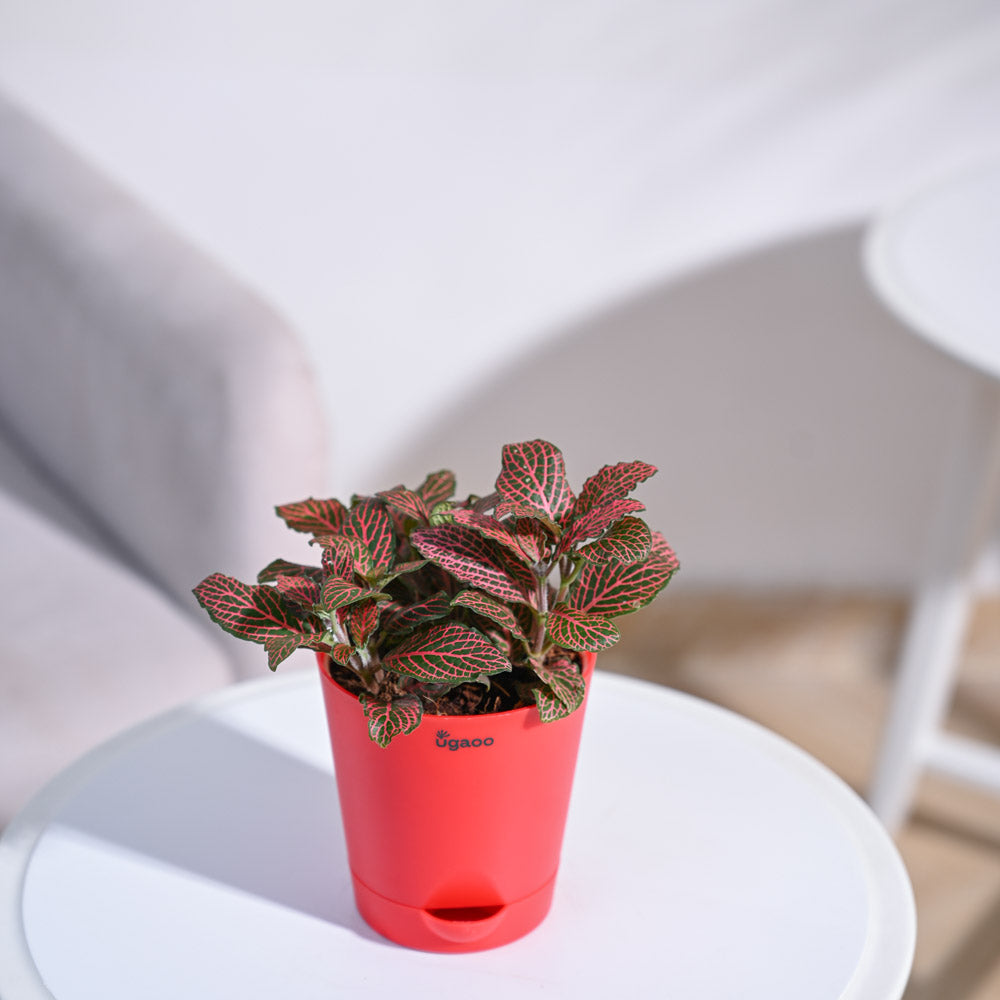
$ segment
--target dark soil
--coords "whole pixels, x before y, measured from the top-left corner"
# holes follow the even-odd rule
[[[515,668],[510,673],[492,677],[489,686],[472,682],[460,684],[450,689],[435,693],[422,689],[408,691],[420,695],[426,713],[436,715],[476,715],[502,712],[533,705],[532,683],[538,683],[533,672],[522,668]],[[366,688],[356,672],[328,658],[329,674],[341,687],[353,694],[360,695],[366,692]]]

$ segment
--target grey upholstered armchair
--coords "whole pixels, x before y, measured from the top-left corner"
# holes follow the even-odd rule
[[[273,505],[324,491],[326,454],[323,415],[305,352],[293,333],[265,303],[165,226],[28,116],[0,97],[0,567],[0,824],[53,772],[103,737],[171,704],[267,668],[261,651],[230,638],[208,622],[190,595],[191,586],[216,569],[247,578],[276,555],[289,553],[288,533],[273,514]]]

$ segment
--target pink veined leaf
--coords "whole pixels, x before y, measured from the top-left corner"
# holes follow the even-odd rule
[[[388,703],[378,701],[363,693],[360,700],[368,721],[370,738],[381,747],[387,747],[394,737],[405,735],[415,730],[421,722],[423,711],[419,698],[411,694],[392,699]]]
[[[279,575],[305,577],[319,582],[322,578],[322,570],[317,567],[308,566],[279,558],[274,560],[258,573],[257,580],[258,584],[271,583],[276,581]]]
[[[345,643],[337,643],[330,649],[330,657],[343,666],[350,666],[352,657],[354,653],[353,647]]]
[[[560,554],[587,539],[599,536],[618,520],[627,515],[645,509],[644,504],[632,498],[619,498],[594,508],[573,521],[561,540],[559,547]]]
[[[598,651],[608,648],[616,643],[620,637],[618,630],[614,623],[598,615],[589,614],[559,603],[549,612],[546,622],[547,633],[556,644],[566,649],[577,650]]]
[[[511,526],[470,509],[461,509],[454,512],[455,522],[499,544],[516,559],[530,567],[541,557],[535,548],[536,536],[532,535],[529,528],[518,532],[517,521]]]
[[[323,585],[321,596],[321,603],[324,609],[331,611],[339,609],[366,599],[383,597],[388,600],[388,595],[383,595],[337,577],[330,577]]]
[[[283,635],[269,634],[264,638],[263,643],[267,656],[268,666],[272,671],[276,670],[277,666],[302,645],[301,636],[295,633],[287,633]]]
[[[386,571],[391,567],[395,553],[395,544],[391,517],[382,502],[371,498],[366,498],[360,500],[351,510],[346,529],[348,533],[362,542],[369,552],[376,572]]]
[[[476,590],[463,590],[452,599],[451,607],[465,607],[487,618],[506,629],[518,638],[525,638],[516,617],[507,604],[492,597],[484,592]]]
[[[625,497],[635,489],[638,484],[649,478],[657,472],[656,467],[640,461],[633,461],[604,466],[595,474],[586,480],[574,505],[573,516],[574,521],[594,508]]]
[[[313,579],[306,577],[279,575],[276,581],[276,587],[282,595],[309,609],[320,601],[321,591],[320,583]]]
[[[572,607],[595,615],[610,616],[628,614],[650,603],[667,584],[678,568],[677,558],[660,533],[653,531],[651,555],[642,562],[626,565],[611,562],[599,564],[585,563],[571,590],[568,603]]]
[[[346,623],[352,640],[356,647],[365,647],[378,625],[380,610],[380,603],[370,598],[355,604],[350,605],[345,616]]]
[[[384,500],[389,506],[424,524],[428,522],[430,515],[429,509],[422,496],[418,493],[409,490],[402,486],[398,486],[390,490],[381,492],[376,495]]]
[[[567,659],[558,659],[551,663],[534,667],[536,673],[547,687],[542,689],[537,688],[533,691],[541,722],[550,722],[570,715],[582,705],[585,693],[585,680],[574,663]]]
[[[411,636],[383,658],[383,667],[393,672],[425,681],[449,682],[470,680],[484,674],[488,675],[511,670],[511,663],[489,640],[473,629],[454,623],[446,623],[432,626]]]
[[[630,564],[644,560],[650,555],[652,544],[652,535],[646,523],[639,518],[625,516],[601,538],[581,548],[578,553],[592,563],[600,563],[612,561],[624,564]]]
[[[495,507],[495,516],[504,520],[504,524],[518,523],[524,521],[533,522],[536,532],[546,537],[546,542],[549,538],[554,539],[561,537],[563,529],[541,510],[528,504],[517,502],[511,502],[500,500]]]
[[[503,600],[529,602],[529,591],[522,586],[526,581],[522,574],[518,579],[512,578],[511,571],[495,546],[471,529],[455,524],[416,530],[410,539],[420,553],[445,569],[460,581],[487,592]]]
[[[546,441],[536,440],[517,444],[506,444],[502,451],[501,472],[496,482],[496,489],[503,501],[513,504],[524,504],[538,509],[554,522],[559,523],[569,512],[575,499],[567,479],[563,456],[558,448]]]
[[[396,563],[389,572],[379,577],[379,584],[382,588],[387,584],[401,575],[408,573],[414,572],[421,569],[429,564],[429,560],[423,559],[401,563]]]
[[[225,630],[238,637],[260,643],[270,636],[285,638],[290,633],[295,634],[300,642],[318,642],[323,624],[315,617],[303,614],[295,605],[288,603],[274,587],[248,584],[216,572],[204,580],[194,590],[195,596],[212,619]]]
[[[451,605],[448,595],[443,591],[417,604],[404,607],[395,612],[385,621],[385,630],[394,634],[398,634],[413,630],[419,626],[444,617],[451,611]]]
[[[367,554],[367,550],[355,539],[351,539],[341,535],[319,535],[314,537],[313,543],[322,546],[322,568],[325,575],[334,576],[346,580],[350,580],[354,574],[355,550],[360,547]],[[370,554],[367,560],[370,568]]]
[[[423,483],[416,490],[422,499],[428,510],[432,510],[437,504],[448,500],[454,495],[456,483],[454,474],[449,470],[440,470],[427,476]]]
[[[347,521],[348,511],[340,501],[333,499],[320,499],[310,498],[303,501],[282,505],[276,508],[278,514],[291,529],[302,532],[316,534],[339,534]]]

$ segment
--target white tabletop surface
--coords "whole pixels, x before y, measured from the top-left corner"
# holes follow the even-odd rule
[[[1000,379],[1000,157],[952,171],[887,209],[875,221],[868,235],[865,258],[870,280],[886,304],[919,333],[937,347]]]
[[[729,712],[660,687],[599,672],[594,681],[553,910],[540,928],[519,942],[488,952],[447,956],[408,951],[386,942],[360,921],[351,896],[317,675],[293,672],[230,690],[158,719],[92,753],[55,781],[10,825],[0,847],[0,995],[5,1000],[159,998],[396,996],[448,998],[661,996],[665,997],[890,1000],[902,995],[916,940],[914,906],[908,877],[892,842],[861,800],[832,773],[786,741]]]

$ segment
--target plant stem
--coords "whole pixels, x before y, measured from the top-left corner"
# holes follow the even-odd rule
[[[484,514],[495,507],[500,497],[499,492],[494,492],[481,498],[474,504],[472,509],[477,513]]]
[[[535,571],[538,578],[538,613],[536,619],[534,642],[534,655],[539,655],[543,649],[547,632],[546,621],[548,610],[548,577],[552,567],[542,565]]]

